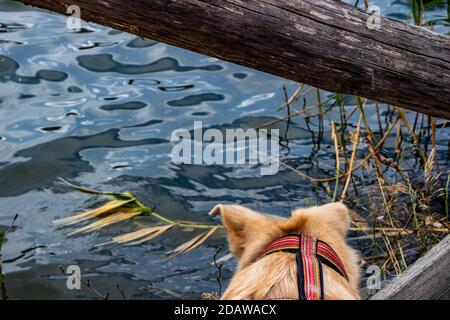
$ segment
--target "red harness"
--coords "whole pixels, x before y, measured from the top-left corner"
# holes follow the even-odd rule
[[[298,287],[300,300],[323,300],[324,296],[323,291],[323,280],[322,263],[337,271],[341,275],[348,281],[348,276],[342,262],[334,250],[327,244],[312,236],[306,235],[287,235],[272,242],[263,250],[263,255],[270,254],[276,252],[288,252],[295,253],[298,267]]]

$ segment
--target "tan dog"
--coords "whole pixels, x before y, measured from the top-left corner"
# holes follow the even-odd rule
[[[346,206],[341,203],[332,203],[326,205],[304,209],[295,210],[289,219],[280,217],[261,214],[247,208],[237,205],[218,205],[211,211],[210,216],[219,214],[226,229],[229,243],[232,252],[238,261],[238,267],[222,299],[299,299],[297,283],[297,267],[295,254],[284,252],[277,252],[261,257],[261,253],[268,244],[284,235],[300,233],[314,236],[330,245],[341,259],[348,276],[348,281],[335,271],[327,266],[323,265],[323,277],[324,299],[334,300],[341,299],[359,299],[359,277],[358,256],[355,250],[346,244],[345,239],[350,220],[349,212]]]

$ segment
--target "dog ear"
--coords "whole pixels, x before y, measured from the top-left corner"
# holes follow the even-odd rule
[[[238,205],[230,205],[218,204],[210,211],[209,215],[211,216],[220,215],[223,224],[227,232],[227,235],[231,250],[238,259],[241,255],[244,248],[246,231],[246,227],[257,219],[261,215],[249,209]]]
[[[334,202],[324,206],[328,214],[329,220],[336,228],[340,232],[345,235],[347,232],[350,226],[351,217],[350,216],[349,210],[346,205],[341,202]]]
[[[349,228],[351,219],[350,217],[349,210],[346,205],[341,202],[335,202],[331,203],[317,207],[321,214],[318,217],[322,223],[326,223],[343,235],[345,236]]]
[[[293,217],[289,222],[288,226],[291,228],[299,228],[303,225],[308,225],[316,230],[320,230],[322,226],[328,226],[345,236],[350,226],[350,217],[349,210],[342,202],[335,202],[320,206],[297,210],[293,212]]]

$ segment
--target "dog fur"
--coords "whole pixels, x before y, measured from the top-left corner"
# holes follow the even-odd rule
[[[323,270],[324,300],[335,300],[360,299],[359,292],[359,284],[360,274],[358,264],[358,254],[345,241],[350,221],[349,211],[343,203],[331,203],[326,205],[296,210],[289,219],[276,216],[260,214],[250,209],[237,205],[229,205],[219,204],[211,211],[209,215],[219,215],[226,230],[231,251],[238,261],[237,269],[221,299],[254,299],[258,300],[269,299],[298,299],[297,276],[297,266],[295,257],[292,253],[277,252],[260,258],[260,254],[269,243],[287,234],[300,233],[314,236],[330,245],[341,259],[348,275],[349,281],[345,279],[334,270],[324,265]]]

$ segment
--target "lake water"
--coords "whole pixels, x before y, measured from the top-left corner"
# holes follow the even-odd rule
[[[81,185],[108,191],[130,191],[168,217],[213,223],[218,221],[207,216],[207,212],[218,202],[237,203],[288,217],[291,207],[302,207],[330,201],[322,189],[284,168],[276,176],[260,176],[258,166],[214,166],[174,165],[171,161],[170,134],[177,128],[192,129],[194,120],[202,120],[204,127],[256,127],[285,114],[275,111],[285,100],[283,84],[290,94],[299,86],[295,83],[253,70],[97,25],[84,23],[80,32],[67,30],[65,17],[23,6],[17,2],[0,0],[0,226],[7,227],[15,214],[19,213],[16,230],[10,234],[2,250],[8,293],[11,298],[96,298],[90,291],[70,291],[66,289],[65,278],[57,266],[80,265],[83,276],[102,292],[110,291],[114,299],[120,297],[114,287],[119,283],[129,298],[162,299],[177,297],[200,299],[202,292],[217,291],[216,269],[211,262],[218,247],[225,247],[218,257],[228,254],[225,235],[220,233],[195,251],[175,259],[167,260],[165,253],[196,234],[190,230],[172,232],[139,246],[118,246],[94,247],[116,235],[148,225],[148,218],[141,217],[86,235],[68,238],[67,229],[55,227],[51,221],[101,203],[89,196],[71,192],[56,182],[60,176]],[[325,127],[322,145],[316,150],[312,139],[318,130],[317,122],[306,123],[303,118],[295,118],[288,131],[289,148],[283,149],[281,158],[312,176],[333,176],[335,163],[329,127]],[[384,1],[376,1],[385,16],[409,21],[410,13],[407,1]],[[448,165],[448,130],[440,130],[437,142],[442,165]],[[235,268],[235,260],[225,260],[222,273],[225,285]],[[427,12],[428,18],[439,18],[447,12],[444,7]],[[434,29],[447,34],[450,28],[442,22]],[[355,243],[365,253],[371,253],[368,243]],[[316,102],[315,93],[308,96],[308,106]],[[339,112],[331,112],[329,116],[339,121]],[[377,120],[373,111],[369,121],[375,125]],[[286,122],[277,126],[284,131]],[[349,97],[349,110],[354,106]]]

